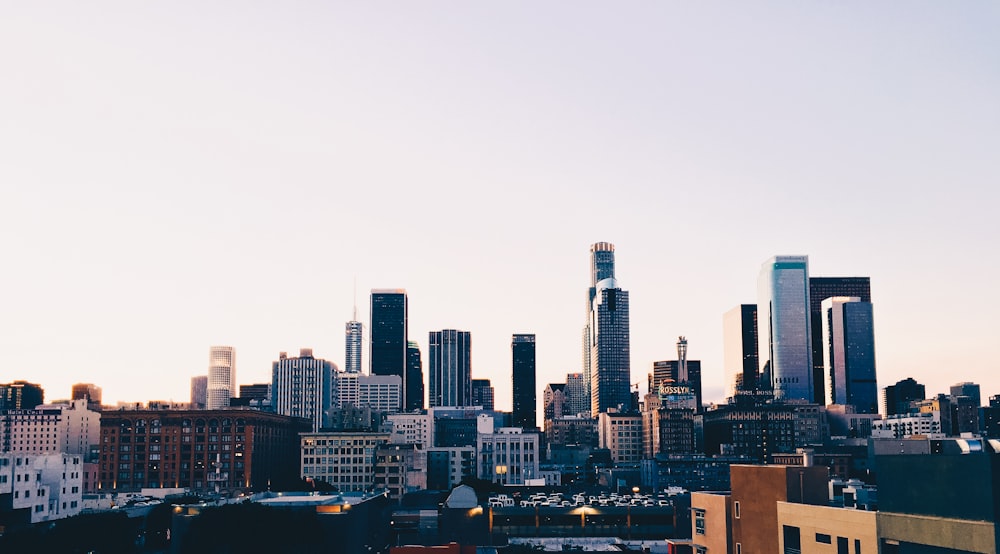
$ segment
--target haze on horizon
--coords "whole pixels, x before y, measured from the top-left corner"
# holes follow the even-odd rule
[[[238,383],[266,382],[278,353],[306,347],[343,366],[344,323],[351,318],[356,281],[359,313],[366,323],[370,288],[406,288],[410,297],[410,336],[426,353],[427,331],[455,328],[472,332],[472,377],[493,379],[499,409],[510,408],[510,340],[513,333],[536,333],[539,389],[580,369],[590,243],[608,240],[616,245],[618,279],[631,296],[632,381],[643,384],[654,360],[674,359],[677,335],[688,337],[690,358],[702,360],[707,401],[722,398],[722,313],[738,304],[755,302],[759,264],[775,254],[808,254],[813,276],[871,276],[880,388],[912,375],[934,394],[961,380],[979,382],[985,398],[1000,392],[996,358],[998,247],[1000,113],[1000,6],[990,3],[634,3],[558,2],[216,3],[8,3],[0,10],[0,255],[0,383],[22,378],[43,384],[47,399],[67,398],[72,382],[93,382],[104,388],[105,401],[188,400],[189,377],[206,372],[210,345],[235,346]]]

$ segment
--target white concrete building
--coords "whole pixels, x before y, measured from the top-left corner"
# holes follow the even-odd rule
[[[389,415],[387,419],[391,426],[390,435],[390,442],[397,444],[416,444],[426,451],[433,446],[433,414],[398,413]]]
[[[525,484],[526,479],[535,479],[539,477],[539,435],[535,433],[527,433],[521,428],[504,427],[494,431],[492,417],[483,417],[478,420],[477,446],[478,468],[479,478],[501,484]]]
[[[231,398],[235,396],[237,390],[235,368],[235,348],[228,346],[212,346],[210,350],[210,355],[206,396],[206,409],[223,409],[229,406]]]
[[[79,514],[82,508],[82,461],[80,455],[56,454],[35,455],[20,453],[0,453],[0,495],[11,495],[11,510],[16,511],[24,510],[26,520],[35,523],[70,517]]]
[[[871,434],[872,438],[907,438],[917,435],[925,436],[929,438],[942,438],[946,436],[942,429],[940,411],[933,411],[910,414],[899,414],[889,415],[884,419],[872,422],[872,429]]]
[[[41,405],[33,410],[10,410],[0,414],[0,452],[26,453],[37,455],[52,453],[64,453],[85,456],[89,454],[90,446],[99,444],[100,426],[100,412],[89,410],[87,399],[80,399],[63,404],[53,404]]]
[[[359,373],[337,372],[335,376],[335,399],[333,406],[338,408],[350,404],[359,407],[370,407],[374,410],[395,413],[400,411],[402,395],[402,378],[394,375],[364,375]]]

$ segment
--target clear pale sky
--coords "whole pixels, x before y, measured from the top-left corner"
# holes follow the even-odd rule
[[[407,288],[410,300],[410,336],[426,351],[428,331],[455,327],[472,333],[473,376],[494,380],[498,408],[510,409],[510,335],[537,333],[538,390],[580,368],[590,243],[609,240],[617,246],[617,277],[631,295],[632,381],[643,383],[654,359],[674,359],[677,335],[687,335],[691,358],[702,359],[707,401],[722,397],[722,313],[740,303],[754,303],[759,265],[771,255],[808,254],[813,275],[872,277],[879,387],[912,375],[935,393],[960,380],[980,382],[984,398],[1000,392],[998,365],[1000,243],[1000,5],[992,2],[223,2],[4,2],[0,14],[0,383],[22,378],[43,384],[47,399],[66,398],[74,381],[102,385],[105,401],[188,400],[190,376],[206,373],[210,345],[234,345],[239,383],[267,382],[276,355],[305,346],[343,366],[344,324],[351,316],[355,278],[361,315],[367,325],[370,288]]]

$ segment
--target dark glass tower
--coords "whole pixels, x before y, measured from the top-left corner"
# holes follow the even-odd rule
[[[429,349],[428,376],[429,385],[428,404],[432,407],[470,406],[472,401],[471,384],[471,337],[469,331],[447,330],[429,332]]]
[[[403,397],[401,405],[408,406],[408,400],[406,388],[405,370],[407,363],[408,325],[408,299],[405,289],[372,289],[371,295],[370,352],[370,374],[375,375],[393,375],[401,377],[403,389]]]
[[[828,396],[826,401],[832,404],[853,405],[858,413],[878,413],[878,391],[876,377],[872,303],[860,301],[859,297],[832,297],[824,300],[821,305],[824,316],[822,331],[824,343],[824,362]]]
[[[887,386],[884,390],[884,399],[883,409],[886,415],[903,414],[908,413],[910,402],[914,400],[922,400],[926,398],[925,386],[917,382],[912,378],[908,378],[898,382],[894,385]]]
[[[10,410],[35,409],[35,407],[44,403],[44,392],[41,386],[37,384],[30,383],[26,381],[14,381],[13,383],[5,384],[0,384],[0,410],[12,409]]]
[[[626,412],[632,408],[632,398],[630,384],[630,351],[629,296],[628,292],[620,288],[614,278],[607,278],[597,283],[596,291],[592,305],[589,328],[591,413],[595,416],[610,409]]]
[[[535,334],[514,334],[511,342],[512,354],[513,402],[512,418],[514,427],[533,428],[537,427],[536,416],[536,359]]]
[[[758,372],[758,357],[757,304],[743,304],[728,311],[723,317],[724,363],[726,379],[726,396],[731,399],[742,393],[757,391],[760,386]]]
[[[821,305],[825,299],[833,297],[857,297],[863,302],[871,302],[870,285],[870,277],[809,277],[810,316],[812,349],[814,398],[816,403],[823,404],[828,396],[825,390],[826,381],[828,377],[825,373],[824,362],[824,341],[822,333],[823,316]]]
[[[406,380],[405,389],[407,394],[404,406],[405,411],[423,410],[424,406],[424,391],[421,353],[417,342],[413,341],[408,341],[407,346],[407,357]]]

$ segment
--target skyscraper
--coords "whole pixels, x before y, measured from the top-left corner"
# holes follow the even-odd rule
[[[883,405],[884,415],[904,414],[909,413],[910,403],[915,400],[924,400],[926,396],[925,386],[917,382],[912,378],[907,378],[884,388]]]
[[[407,391],[406,402],[404,406],[404,411],[409,411],[420,410],[424,408],[424,385],[421,352],[417,342],[413,341],[407,341],[407,362],[405,391]]]
[[[326,360],[315,358],[311,348],[302,348],[298,358],[289,358],[285,352],[280,352],[278,360],[272,363],[271,403],[273,411],[278,414],[309,419],[312,423],[312,429],[314,433],[328,425],[334,382],[335,365]]]
[[[471,339],[469,331],[447,330],[429,332],[429,352],[428,375],[429,387],[428,402],[430,407],[470,406],[471,402]]]
[[[44,403],[44,391],[40,385],[21,380],[7,384],[0,384],[0,410],[12,409],[10,410],[33,409],[37,406]]]
[[[235,364],[235,349],[230,346],[212,346],[210,350],[210,355],[206,393],[206,408],[211,410],[227,408],[236,391]]]
[[[472,379],[472,400],[471,404],[474,406],[482,406],[484,410],[495,410],[494,397],[494,388],[489,379]]]
[[[395,375],[403,379],[403,406],[408,405],[406,387],[405,370],[407,363],[408,333],[408,299],[405,289],[372,289],[371,295],[370,352],[370,375]]]
[[[758,350],[760,373],[773,390],[775,399],[783,400],[798,399],[813,401],[814,396],[811,327],[809,311],[808,256],[777,256],[768,260],[762,265],[758,281]]]
[[[512,415],[514,427],[533,428],[537,426],[536,417],[536,353],[535,344],[536,338],[534,334],[515,334],[512,338],[511,348],[512,352],[513,406]]]
[[[629,300],[628,292],[622,289],[614,278],[605,278],[596,284],[589,325],[591,414],[595,416],[610,409],[629,411],[632,406],[630,363]]]
[[[590,285],[588,291],[586,314],[587,318],[582,334],[583,368],[583,381],[589,410],[591,394],[591,384],[593,368],[592,351],[593,329],[592,331],[593,308],[594,300],[597,294],[597,284],[606,279],[613,279],[615,275],[615,263],[614,244],[607,242],[598,242],[591,245],[590,250]]]
[[[726,312],[723,317],[724,365],[726,380],[726,398],[733,398],[740,392],[754,391],[758,390],[758,355],[757,304],[743,304]]]
[[[191,384],[190,399],[191,409],[206,409],[207,403],[207,389],[208,375],[202,375],[200,376],[195,376],[191,378]]]
[[[362,354],[363,336],[363,326],[361,322],[357,320],[356,308],[354,318],[346,323],[345,328],[345,371],[351,373],[360,373],[363,366]]]
[[[696,411],[702,411],[702,401],[701,366],[699,360],[687,360],[687,342],[686,337],[680,336],[677,343],[677,360],[661,361],[654,362],[653,369],[653,378],[651,384],[651,393],[657,392],[661,385],[674,388],[673,394],[678,394],[680,387],[689,391],[683,394],[694,394]]]
[[[822,331],[823,316],[821,308],[821,304],[825,299],[833,297],[858,297],[863,302],[871,302],[870,285],[870,277],[809,277],[811,333],[813,361],[813,374],[814,396],[819,404],[824,404],[828,395],[825,386],[828,377],[825,372],[824,361],[824,343]]]
[[[567,374],[565,391],[567,399],[567,406],[566,410],[568,415],[578,415],[582,413],[590,414],[590,398],[587,392],[589,389],[582,373],[578,372]]]
[[[829,404],[853,405],[858,413],[878,413],[878,390],[876,378],[872,306],[871,302],[863,302],[857,297],[831,297],[822,301],[821,308],[823,315],[822,334],[824,345],[824,363]]]

